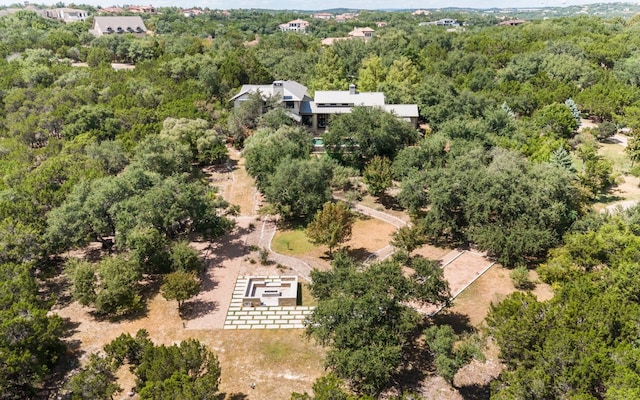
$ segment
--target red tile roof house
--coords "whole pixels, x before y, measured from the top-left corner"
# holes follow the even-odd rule
[[[251,95],[259,91],[264,98],[273,97],[278,97],[280,102],[284,104],[285,109],[291,118],[309,128],[316,134],[325,130],[331,115],[336,114],[350,113],[354,106],[377,107],[393,114],[400,119],[407,121],[412,127],[417,128],[419,114],[417,104],[386,104],[384,93],[380,92],[358,92],[355,85],[350,85],[349,90],[341,91],[315,91],[315,98],[310,98],[306,87],[294,81],[275,81],[271,84],[261,85],[243,85],[239,93],[231,99],[236,108]]]
[[[314,18],[318,19],[329,20],[333,18],[334,16],[334,14],[330,13],[324,13],[320,12],[322,13],[315,13],[311,16]]]
[[[103,14],[115,14],[124,13],[125,11],[123,8],[119,7],[106,7],[108,8],[103,8],[98,10],[98,13]]]
[[[151,5],[147,6],[130,6],[126,9],[130,12],[137,13],[148,13],[150,14],[155,12],[155,8]]]
[[[359,28],[355,27],[352,31],[348,33],[348,35],[354,38],[359,38],[367,40],[372,38],[375,32],[375,30],[369,27]]]

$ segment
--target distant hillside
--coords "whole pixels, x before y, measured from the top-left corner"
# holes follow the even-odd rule
[[[558,17],[584,15],[600,16],[605,18],[618,17],[623,17],[628,18],[640,12],[640,3],[622,3],[599,3],[584,5],[574,5],[563,7],[520,7],[492,8],[484,9],[451,7],[437,8],[420,8],[439,14],[444,13],[492,15],[501,16],[507,15],[512,16],[516,16],[526,19],[539,19],[553,17]],[[312,11],[306,10],[292,10],[298,12],[310,13],[317,12],[325,12],[339,14],[350,12],[359,11],[358,9],[350,8],[334,8],[330,9],[320,9]],[[387,8],[374,11],[393,12],[414,12],[416,8]]]

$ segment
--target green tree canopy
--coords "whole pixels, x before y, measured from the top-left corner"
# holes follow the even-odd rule
[[[477,148],[457,157],[452,150],[450,163],[444,168],[438,168],[406,178],[399,199],[415,210],[429,206],[420,225],[428,239],[437,241],[472,242],[507,266],[544,255],[547,249],[560,242],[562,235],[577,217],[581,211],[580,195],[571,172],[546,164],[531,164],[514,153],[502,151],[487,152]],[[540,191],[539,187],[545,187],[547,191]]]
[[[403,121],[397,119],[394,115],[377,108],[365,107],[354,107],[351,113],[345,114],[337,114],[331,118],[328,131],[323,135],[324,148],[330,156],[345,165],[354,167],[362,170],[367,163],[377,156],[393,159],[400,150],[406,146],[415,143],[418,137],[416,131],[412,129],[410,125]]]
[[[245,159],[245,165],[248,173],[256,179],[258,187],[262,190],[268,179],[274,172],[282,160],[287,158],[294,159],[304,159],[308,157],[312,147],[311,139],[308,133],[302,128],[290,127],[283,127],[275,131],[267,128],[257,130],[255,133],[246,140],[243,152]]]
[[[383,195],[392,185],[392,168],[391,161],[384,157],[376,156],[367,164],[363,172],[363,182],[367,185],[367,189],[371,195],[379,197]]]
[[[267,200],[274,205],[280,214],[286,218],[309,218],[327,202],[331,199],[330,185],[332,177],[332,166],[328,161],[315,159],[292,159],[288,158],[279,163],[273,174],[268,180],[264,193]]]
[[[321,345],[328,346],[326,365],[338,376],[347,380],[356,390],[375,395],[387,384],[401,363],[405,346],[412,341],[411,334],[420,320],[416,311],[404,304],[408,301],[413,300],[445,305],[449,296],[448,289],[442,278],[442,270],[438,268],[431,271],[432,280],[422,280],[417,273],[408,278],[397,263],[388,261],[372,264],[366,268],[362,268],[340,251],[335,257],[330,271],[313,270],[311,292],[318,300],[318,305],[306,323],[306,333],[317,340]]]
[[[316,213],[313,219],[307,227],[306,233],[312,243],[326,245],[329,249],[329,254],[332,254],[333,249],[337,246],[350,238],[353,224],[353,216],[346,203],[342,202],[333,203],[328,202],[323,205],[323,208]]]
[[[60,340],[63,330],[63,320],[56,315],[48,316],[48,307],[40,300],[36,280],[31,274],[32,265],[27,264],[3,263],[0,269],[0,351],[2,368],[0,368],[0,392],[5,399],[17,399],[35,396],[39,386],[62,354],[64,347]]]
[[[195,274],[191,272],[177,271],[166,275],[163,279],[163,283],[161,287],[162,296],[167,300],[177,300],[179,310],[181,308],[185,301],[196,295],[200,292],[200,284]]]

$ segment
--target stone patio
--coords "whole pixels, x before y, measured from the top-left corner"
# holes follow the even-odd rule
[[[303,323],[306,317],[312,313],[314,307],[306,306],[269,306],[247,307],[242,306],[249,278],[245,276],[242,276],[237,279],[231,302],[226,317],[223,329],[300,329],[304,328]],[[278,279],[281,277],[275,276],[270,276],[266,279]]]

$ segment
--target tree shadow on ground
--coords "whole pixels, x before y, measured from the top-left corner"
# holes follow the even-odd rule
[[[354,219],[357,220],[364,221],[371,220],[373,217],[357,211],[358,210],[352,210],[353,212]]]
[[[627,200],[627,199],[617,194],[615,194],[615,186],[612,186],[607,192],[602,194],[597,198],[596,202],[603,203],[611,203],[619,201]]]
[[[386,209],[388,209],[396,211],[401,211],[406,210],[401,206],[396,197],[388,195],[389,194],[383,194],[375,200],[375,203],[383,205]]]
[[[39,292],[43,299],[55,301],[53,309],[63,308],[69,305],[73,300],[70,289],[70,283],[64,273],[64,269],[65,259],[58,256],[52,256],[38,263],[35,273],[39,283]]]
[[[100,247],[96,248],[89,248],[84,251],[84,259],[89,262],[93,263],[101,261],[101,260],[109,253]]]
[[[482,400],[489,399],[491,394],[490,387],[490,382],[482,385],[478,384],[469,385],[465,386],[461,386],[456,388],[461,395],[465,400]]]
[[[56,300],[53,306],[53,309],[65,308],[74,301],[70,289],[71,285],[68,279],[61,273],[59,275],[48,279],[41,280],[42,283],[40,292],[43,298]]]
[[[468,316],[464,314],[447,310],[443,310],[443,311],[435,315],[432,319],[433,325],[449,325],[454,329],[455,333],[459,335],[465,333],[472,333],[476,331],[476,328],[472,325]]]
[[[243,393],[220,393],[216,398],[215,400],[247,400],[249,399],[248,395],[247,395]]]
[[[346,247],[345,249],[347,253],[347,255],[355,260],[360,262],[364,262],[371,257],[375,255],[376,254],[372,252],[367,249],[363,248],[356,248]]]
[[[423,332],[427,325],[425,324],[420,324],[413,333],[413,339],[409,345],[403,350],[403,360],[401,366],[393,378],[390,386],[400,392],[417,392],[420,388],[425,378],[434,373],[433,362],[433,358],[428,348],[421,337]]]
[[[204,292],[214,290],[219,284],[219,282],[211,277],[207,272],[205,272],[200,274],[201,288],[201,292]]]
[[[229,259],[239,258],[247,255],[250,251],[249,247],[244,242],[243,237],[254,230],[250,228],[236,227],[232,232],[214,242],[211,242],[207,249],[205,260],[207,267],[216,266]]]
[[[73,321],[69,318],[67,317],[62,319],[63,323],[63,331],[60,337],[63,338],[68,338],[78,332],[78,327],[80,326],[80,322]]]
[[[50,373],[46,376],[37,396],[34,398],[41,399],[48,399],[59,398],[60,391],[68,377],[75,369],[79,368],[80,364],[79,359],[86,353],[82,348],[82,342],[78,339],[69,339],[73,334],[78,332],[79,322],[72,321],[68,318],[63,318],[63,331],[60,337],[65,348],[57,362],[50,371]]]
[[[179,312],[181,318],[185,320],[190,320],[199,318],[204,316],[215,310],[219,307],[216,301],[193,300],[184,303],[181,308]]]

